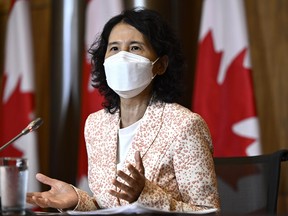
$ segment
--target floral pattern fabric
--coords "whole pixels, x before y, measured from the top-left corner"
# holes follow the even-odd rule
[[[219,208],[219,198],[213,159],[213,148],[209,130],[204,120],[198,114],[194,113],[178,104],[155,103],[148,106],[146,111],[141,121],[140,126],[134,137],[126,158],[125,163],[135,164],[134,155],[136,151],[140,151],[145,170],[146,184],[137,202],[147,206],[165,210],[178,211],[194,211],[212,208]],[[110,189],[115,189],[111,182],[115,178],[117,170],[116,162],[117,156],[117,135],[119,127],[120,118],[119,113],[111,114],[101,110],[92,114],[87,118],[85,128],[85,135],[88,158],[88,179],[90,188],[94,195],[91,197],[85,192],[75,188],[78,194],[79,199],[78,204],[75,210],[85,211],[99,208],[105,208],[114,207],[127,204],[126,201],[116,199],[107,192]],[[125,165],[122,171],[129,173]]]

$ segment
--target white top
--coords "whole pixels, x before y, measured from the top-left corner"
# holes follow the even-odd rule
[[[134,135],[135,135],[139,125],[140,125],[141,119],[139,120],[133,124],[127,127],[119,129],[118,134],[118,147],[117,170],[121,169],[123,165],[125,159],[129,148],[131,145]]]

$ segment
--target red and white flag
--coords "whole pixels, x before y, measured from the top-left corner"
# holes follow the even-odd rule
[[[244,4],[242,0],[204,0],[203,5],[197,63],[193,101],[193,111],[199,113],[206,121],[210,129],[214,145],[214,156],[244,156],[257,155],[261,153],[258,119],[256,114],[251,67],[245,17]]]
[[[33,55],[33,50],[32,43],[29,0],[16,0],[11,2],[7,26],[4,56],[4,66],[2,87],[1,91],[0,112],[0,144],[2,145],[10,140],[22,131],[31,121],[35,119],[34,92],[34,78]],[[12,144],[0,152],[0,156],[19,157],[26,157],[29,161],[28,191],[39,191],[40,186],[38,182],[35,178],[35,174],[39,171],[38,168],[39,163],[38,159],[37,142],[36,132],[32,132],[23,136]]]
[[[78,187],[84,190],[89,191],[88,183],[87,178],[87,156],[84,137],[84,127],[85,121],[89,114],[98,110],[102,108],[101,104],[103,99],[99,93],[96,89],[92,87],[91,82],[91,72],[90,55],[88,55],[87,51],[92,44],[96,38],[101,32],[105,24],[112,16],[116,15],[122,11],[123,7],[121,1],[109,0],[90,0],[87,1],[86,12],[85,37],[85,46],[83,66],[82,88],[81,119],[80,142],[78,160],[78,168],[77,183]]]

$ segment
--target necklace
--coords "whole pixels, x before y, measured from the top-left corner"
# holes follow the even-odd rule
[[[117,163],[118,165],[119,153],[119,132],[121,121],[121,116],[119,116],[119,119],[117,125],[118,125],[117,132],[117,147],[115,166],[116,166],[115,171],[115,178],[118,182],[117,177],[118,179],[118,173],[117,175],[118,170]],[[116,200],[117,198],[117,202],[120,207],[121,205],[121,203],[119,198],[117,196]],[[115,191],[120,193],[121,191],[121,189],[119,189],[119,192],[117,186],[115,186]]]

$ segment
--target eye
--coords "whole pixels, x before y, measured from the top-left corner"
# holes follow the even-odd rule
[[[129,49],[132,51],[140,51],[141,50],[140,46],[136,46],[134,45]]]
[[[112,48],[111,46],[109,50],[112,51],[118,51],[118,47],[116,46],[112,46]]]

